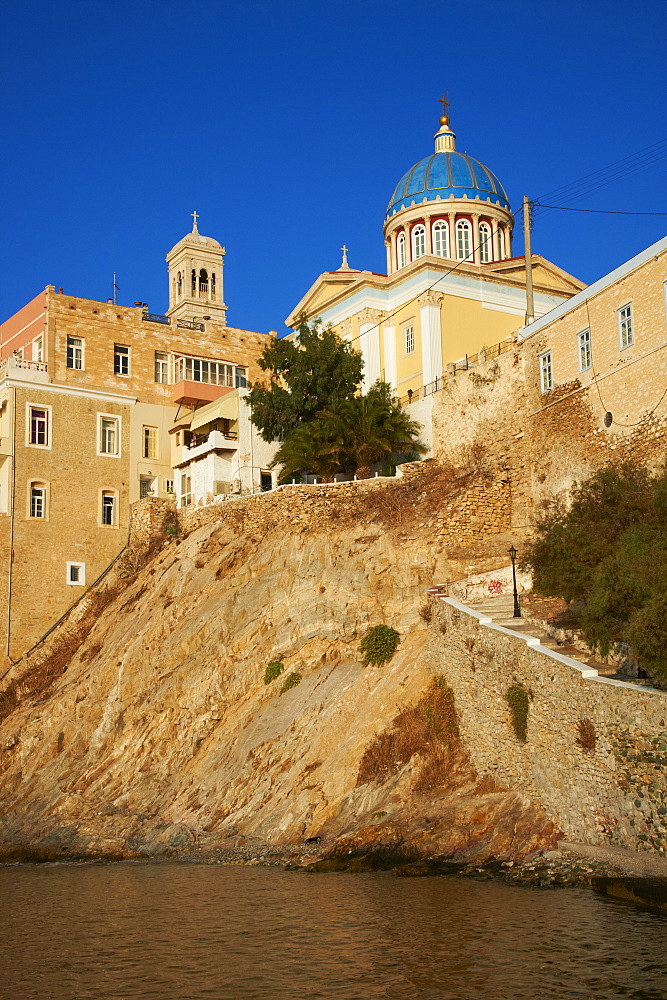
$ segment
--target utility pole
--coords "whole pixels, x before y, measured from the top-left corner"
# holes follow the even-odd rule
[[[532,224],[531,215],[532,205],[527,195],[525,195],[523,201],[523,227],[525,255],[526,297],[526,313],[525,320],[526,326],[534,320],[534,296],[533,291],[532,268],[531,232]]]

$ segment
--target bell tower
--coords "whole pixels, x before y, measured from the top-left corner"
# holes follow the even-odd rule
[[[201,320],[206,316],[222,324],[226,324],[226,307],[224,301],[223,271],[225,250],[216,240],[201,235],[198,230],[198,213],[193,212],[193,230],[176,244],[167,255],[169,282],[169,307],[166,314],[178,320]]]

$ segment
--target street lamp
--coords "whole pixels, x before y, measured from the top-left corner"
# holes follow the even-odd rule
[[[517,549],[512,545],[508,551],[511,560],[513,579],[513,592],[514,606],[513,617],[518,618],[522,617],[519,602],[517,587],[515,562],[517,553]]]

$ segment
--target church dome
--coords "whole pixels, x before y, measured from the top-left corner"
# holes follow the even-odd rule
[[[221,244],[213,238],[205,236],[199,233],[197,223],[198,213],[193,213],[194,220],[192,231],[180,240],[169,252],[168,257],[170,257],[178,250],[185,246],[190,246],[196,248],[206,248],[216,250],[223,250]]]
[[[454,199],[477,199],[509,210],[510,206],[505,190],[494,173],[473,157],[451,149],[436,152],[421,160],[405,173],[399,182],[389,202],[387,210],[387,219],[406,208],[427,201]]]

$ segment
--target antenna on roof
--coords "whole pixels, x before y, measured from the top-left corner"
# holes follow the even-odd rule
[[[117,303],[117,297],[116,293],[120,289],[116,282],[116,272],[113,272],[113,294],[112,296],[113,300],[113,304],[116,305]]]

